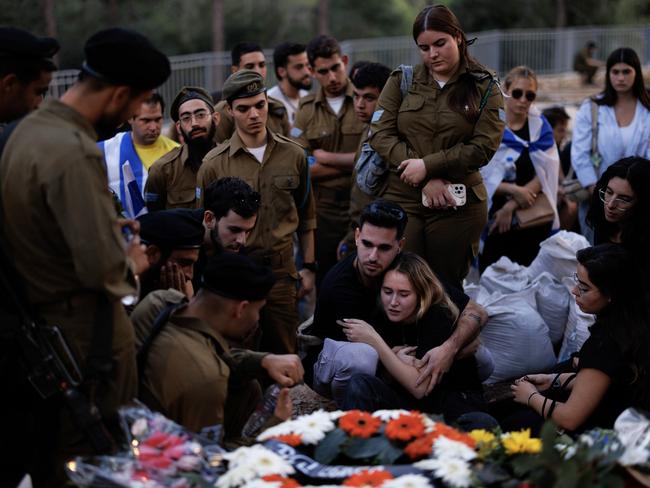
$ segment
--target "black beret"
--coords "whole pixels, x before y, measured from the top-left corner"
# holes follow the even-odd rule
[[[59,50],[60,46],[56,39],[47,37],[38,38],[29,32],[22,29],[11,27],[0,27],[0,55],[13,55],[37,58],[52,58]]]
[[[275,283],[275,278],[273,273],[270,269],[257,264],[250,258],[242,254],[230,252],[223,252],[209,259],[203,274],[203,288],[215,294],[236,300],[244,300],[255,301],[265,299]]]
[[[148,90],[162,85],[169,76],[171,72],[169,60],[165,55],[154,47],[147,38],[137,32],[120,28],[111,28],[96,33],[88,39],[84,48],[85,54],[85,60],[82,66],[82,70],[92,76],[114,85],[125,85],[138,89]]]
[[[202,245],[204,237],[204,228],[201,221],[196,218],[194,210],[181,208],[177,209],[162,210],[150,213],[138,217],[140,224],[140,235],[141,239],[145,244],[156,245],[161,248],[170,250],[177,249],[187,249],[198,248]]]
[[[222,94],[222,98],[229,101],[241,98],[248,98],[259,94],[266,91],[263,77],[255,71],[244,69],[236,72],[229,77],[224,84]]]
[[[204,89],[200,87],[184,86],[180,91],[172,102],[170,110],[170,115],[175,122],[179,120],[179,109],[182,104],[190,100],[197,99],[204,101],[209,106],[211,111],[214,111],[214,101],[210,94]]]

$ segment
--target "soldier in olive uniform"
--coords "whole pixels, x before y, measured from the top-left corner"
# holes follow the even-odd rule
[[[170,75],[170,65],[165,55],[154,48],[145,37],[131,31],[115,28],[96,33],[85,44],[85,57],[79,80],[59,99],[48,99],[40,109],[27,116],[11,134],[3,153],[0,170],[2,203],[6,240],[16,267],[24,282],[28,299],[35,312],[47,321],[62,328],[78,361],[85,369],[105,343],[113,364],[109,377],[87,388],[104,418],[115,416],[118,408],[135,397],[137,386],[133,329],[120,299],[136,293],[135,272],[146,266],[146,260],[137,235],[127,248],[113,201],[109,192],[106,169],[101,152],[96,145],[99,131],[117,128],[137,112],[142,102]],[[91,449],[80,428],[75,425],[76,416],[62,408],[56,425],[58,445],[47,453],[60,462],[75,454],[88,453]],[[38,459],[41,466],[57,460]],[[53,469],[62,471],[62,464],[54,464]],[[126,254],[138,259],[135,264]],[[102,335],[109,337],[99,344]],[[50,473],[49,482],[56,476]]]
[[[223,253],[210,259],[203,276],[203,287],[192,300],[185,304],[177,299],[170,300],[179,308],[174,309],[159,334],[150,337],[148,346],[141,350],[139,360],[144,362],[141,397],[146,404],[192,431],[211,437],[218,437],[219,425],[224,426],[226,442],[240,438],[243,426],[261,398],[261,388],[253,378],[266,376],[284,387],[293,386],[302,380],[303,371],[300,359],[294,355],[278,355],[231,348],[230,343],[239,343],[255,329],[266,297],[275,282],[274,274],[267,268],[257,265],[248,257],[234,253]],[[287,389],[278,405],[286,410],[281,414],[276,408],[276,414],[284,421],[292,415]],[[159,308],[156,300],[165,301],[169,293],[161,290],[154,293],[147,299],[154,308]]]
[[[348,58],[343,55],[336,40],[326,36],[319,36],[307,45],[307,53],[315,78],[319,81],[321,88],[316,94],[302,98],[291,133],[292,137],[311,151],[314,161],[310,166],[310,173],[314,182],[318,228],[316,232],[316,257],[319,264],[318,282],[336,262],[336,251],[339,243],[346,233],[349,225],[348,211],[350,198],[351,178],[355,154],[363,134],[364,124],[355,117],[353,98],[353,86],[347,77],[346,69]]]
[[[293,141],[266,128],[267,100],[263,78],[259,73],[249,70],[241,70],[230,76],[224,86],[223,94],[228,103],[228,109],[235,121],[236,130],[230,139],[208,153],[199,172],[198,185],[201,192],[213,181],[226,176],[237,176],[262,195],[257,223],[247,241],[247,253],[256,261],[272,268],[277,278],[277,282],[270,294],[262,314],[262,349],[277,353],[294,352],[296,347],[297,309],[296,279],[302,280],[300,294],[308,293],[314,287],[314,232],[316,221],[308,167],[303,149]],[[293,233],[298,233],[305,262],[298,275],[294,262],[292,240]]]
[[[214,111],[212,98],[204,88],[187,86],[182,88],[172,103],[170,112],[178,131],[183,136],[184,144],[180,147],[174,149],[158,160],[150,167],[145,189],[145,201],[149,211],[176,208],[195,208],[197,203],[196,192],[196,175],[204,157],[215,145],[214,138],[220,121],[219,114]]]
[[[503,98],[493,74],[470,57],[467,51],[468,42],[455,15],[446,6],[425,7],[415,20],[413,32],[423,63],[414,67],[413,80],[406,96],[402,99],[400,85],[402,74],[399,69],[393,72],[381,94],[372,122],[370,144],[390,166],[387,189],[382,197],[399,204],[407,211],[409,219],[406,231],[406,249],[422,256],[440,277],[457,287],[461,286],[471,261],[477,254],[480,235],[487,221],[486,191],[479,169],[488,163],[499,146],[504,128]],[[466,203],[458,207],[447,187],[450,183],[466,185]],[[423,191],[432,205],[431,209],[423,205]]]
[[[257,43],[244,42],[234,46],[231,52],[232,62],[231,69],[232,73],[245,69],[257,71],[265,81],[267,74],[267,69],[265,57],[261,47]],[[268,109],[267,128],[277,134],[288,136],[291,128],[287,110],[282,102],[272,97],[267,97],[268,101]],[[230,138],[235,130],[235,125],[233,119],[228,112],[226,99],[224,97],[215,107],[216,112],[220,115],[221,121],[217,129],[216,136],[216,141],[220,143]]]

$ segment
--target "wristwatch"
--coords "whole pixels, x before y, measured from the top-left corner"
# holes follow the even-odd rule
[[[306,269],[315,273],[317,272],[319,268],[318,263],[314,261],[315,262],[306,262],[302,264],[302,268],[305,269]]]

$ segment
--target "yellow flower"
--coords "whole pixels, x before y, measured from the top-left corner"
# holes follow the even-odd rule
[[[530,438],[530,428],[519,432],[512,432],[501,435],[501,441],[507,454],[511,454],[526,453],[531,454],[540,453],[542,446],[541,439],[537,438]]]
[[[494,444],[496,436],[492,432],[482,429],[475,429],[468,433],[474,440],[477,444],[486,445],[486,446]]]

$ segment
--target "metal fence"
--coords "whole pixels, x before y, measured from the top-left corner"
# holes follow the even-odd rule
[[[477,37],[476,43],[469,50],[478,60],[502,75],[516,65],[525,64],[540,74],[554,74],[572,71],[573,59],[576,52],[592,39],[598,46],[597,57],[604,60],[609,52],[618,47],[625,46],[635,49],[644,65],[650,63],[650,25],[641,26],[595,27],[556,29],[534,29],[499,31],[485,31],[468,35],[468,38]],[[170,57],[172,73],[169,79],[159,90],[166,101],[171,101],[180,88],[187,85],[204,87],[211,91],[219,90],[230,71],[230,52],[209,52]],[[343,51],[349,55],[351,63],[361,60],[381,62],[392,68],[400,64],[416,64],[420,58],[411,37],[400,37],[347,40],[341,43]],[[58,97],[75,81],[78,70],[63,70],[55,73],[50,88],[50,94]],[[268,85],[275,83],[272,59],[272,50],[265,50],[268,67]]]

